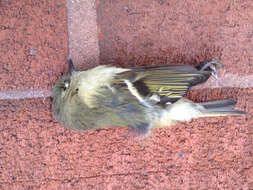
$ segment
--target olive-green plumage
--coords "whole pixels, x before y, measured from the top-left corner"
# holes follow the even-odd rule
[[[152,128],[167,126],[180,122],[189,121],[194,118],[215,116],[238,115],[244,114],[245,112],[233,109],[236,101],[232,99],[202,103],[194,103],[184,98],[183,97],[192,86],[205,82],[216,70],[220,65],[217,60],[213,59],[195,67],[184,65],[175,65],[133,68],[128,69],[106,66],[99,66],[86,71],[75,71],[71,59],[70,64],[71,68],[69,74],[65,75],[57,81],[53,89],[53,115],[61,124],[68,128],[81,131],[96,129],[105,126],[115,126],[130,127],[139,133],[146,133]]]

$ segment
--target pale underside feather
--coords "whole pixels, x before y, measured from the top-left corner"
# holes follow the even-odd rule
[[[161,112],[160,119],[160,125],[165,126],[169,125],[174,122],[184,122],[191,121],[192,119],[200,117],[202,114],[202,110],[204,110],[204,109],[201,105],[192,103],[192,102],[186,99],[182,98],[173,104],[169,105],[168,105],[167,109],[165,109]]]
[[[119,73],[124,72],[130,70],[128,69],[120,68],[103,66],[99,66],[89,70],[77,73],[73,80],[72,81],[77,83],[77,84],[79,91],[79,95],[86,105],[88,105],[90,108],[96,106],[95,97],[100,94],[100,89],[105,86],[108,86],[116,75]]]

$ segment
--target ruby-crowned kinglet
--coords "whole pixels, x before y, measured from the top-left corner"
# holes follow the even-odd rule
[[[61,124],[68,128],[81,131],[96,129],[105,126],[113,126],[130,127],[139,133],[146,134],[151,128],[155,128],[169,126],[178,122],[190,121],[194,118],[203,117],[237,115],[245,114],[245,112],[233,109],[236,101],[232,99],[200,103],[195,103],[183,97],[192,86],[205,82],[210,76],[215,74],[221,65],[218,60],[214,59],[204,62],[195,67],[184,65],[177,65],[155,66],[132,68],[121,68],[109,66],[98,66],[86,71],[75,71],[71,59],[69,60],[70,68],[70,72],[57,81],[53,89],[53,115]]]

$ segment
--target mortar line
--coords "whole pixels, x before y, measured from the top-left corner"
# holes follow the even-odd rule
[[[46,90],[38,90],[35,89],[31,90],[12,90],[0,91],[0,100],[19,100],[24,99],[41,98],[45,98],[52,97],[52,91]]]

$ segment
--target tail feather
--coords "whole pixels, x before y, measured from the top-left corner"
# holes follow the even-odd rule
[[[209,102],[199,103],[204,107],[204,111],[202,113],[201,117],[211,117],[218,116],[235,115],[241,115],[246,114],[246,112],[239,110],[234,109],[235,103],[236,105],[236,100],[232,99],[228,99],[226,100],[222,100]]]

